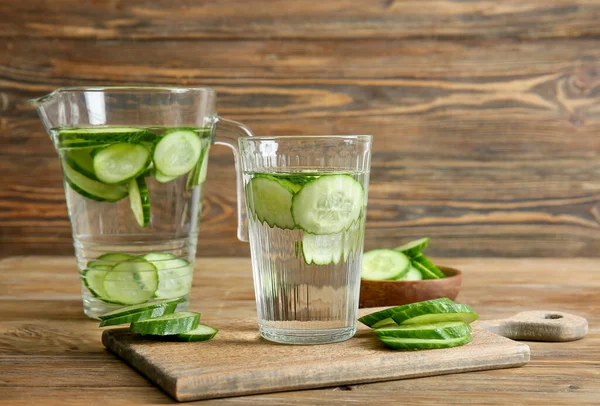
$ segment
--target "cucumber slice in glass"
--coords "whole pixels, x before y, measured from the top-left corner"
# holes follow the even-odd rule
[[[423,279],[437,279],[446,277],[444,273],[430,260],[422,253],[418,253],[410,259],[414,267],[418,269],[422,273]]]
[[[208,161],[209,156],[210,144],[206,145],[208,146],[203,147],[202,152],[200,156],[198,161],[191,172],[189,173],[186,186],[187,185],[188,190],[196,186],[205,182],[207,173]]]
[[[466,335],[461,337],[448,339],[430,339],[408,338],[399,338],[384,336],[379,339],[389,348],[397,350],[411,350],[432,349],[447,348],[464,345],[472,341],[471,333]]]
[[[412,241],[394,249],[405,254],[411,257],[419,253],[428,247],[429,241],[429,237],[425,237],[420,239]]]
[[[302,252],[304,260],[306,264],[325,265],[332,264],[339,264],[344,254],[344,242],[345,232],[335,234],[319,235],[312,234],[304,232],[302,240]]]
[[[150,152],[147,148],[139,144],[116,143],[102,149],[95,153],[93,159],[93,165],[96,176],[99,180],[107,184],[114,184],[121,183],[138,176],[142,174],[148,166],[151,157]]]
[[[121,143],[130,143],[134,144],[144,142],[154,142],[157,137],[154,133],[150,132],[143,128],[127,127],[92,127],[88,128],[81,128],[61,129],[58,136],[59,142],[64,144],[73,143],[80,143],[84,142],[100,144]]]
[[[70,166],[67,162],[63,161],[62,165],[65,182],[75,191],[81,195],[92,200],[113,202],[123,199],[128,193],[127,188],[121,185],[108,185],[89,178],[80,173]]]
[[[193,267],[186,259],[179,258],[172,254],[164,253],[150,253],[143,256],[144,259],[151,263],[156,267],[158,274],[158,287],[154,296],[162,299],[179,297],[184,296],[190,293],[193,276]]]
[[[186,300],[182,298],[178,298],[169,300],[157,301],[129,306],[120,308],[110,312],[105,313],[97,317],[101,320],[106,320],[114,318],[120,318],[128,315],[162,307],[169,307],[173,305],[177,306],[180,303],[184,302]]]
[[[158,171],[167,176],[180,176],[190,171],[199,160],[202,150],[202,144],[200,138],[197,133],[191,130],[181,129],[167,131],[158,143],[154,151],[153,161]]]
[[[82,279],[85,285],[93,296],[102,299],[106,299],[106,294],[103,287],[103,283],[106,275],[112,268],[112,266],[92,261],[91,261],[86,269],[82,273]]]
[[[166,183],[171,181],[179,177],[179,175],[173,176],[169,176],[164,174],[157,170],[156,170],[154,174],[155,179],[159,182],[162,183]]]
[[[247,193],[249,210],[256,215],[261,222],[266,223],[271,227],[277,227],[281,229],[295,229],[295,224],[291,212],[292,200],[295,190],[287,185],[288,181],[280,181],[274,177],[270,176],[256,176],[251,179],[246,187]]]
[[[408,271],[410,267],[410,261],[408,257],[402,253],[391,249],[376,249],[364,253],[362,263],[361,278],[368,280],[395,280],[404,276]]]
[[[351,176],[347,175],[325,175],[305,184],[293,197],[291,210],[294,223],[305,231],[314,234],[336,234],[347,228],[358,219],[362,212],[364,200],[364,191],[362,185]]]
[[[369,314],[359,318],[359,321],[369,327],[373,328],[377,328],[389,325],[396,325],[396,323],[391,317],[396,313],[405,310],[410,306],[419,305],[433,305],[437,304],[456,305],[453,301],[447,298],[439,298],[426,301],[418,302],[411,304],[393,307]]]
[[[120,317],[112,317],[102,320],[98,327],[100,327],[125,324],[129,324],[133,322],[157,317],[165,315],[174,313],[175,310],[178,304],[177,302],[171,302],[166,305],[152,308],[119,316]]]
[[[103,283],[103,287],[107,297],[110,301],[123,304],[136,304],[143,303],[152,298],[158,286],[158,277],[156,267],[152,264],[141,258],[134,258],[119,263],[106,275]]]
[[[185,333],[178,334],[176,338],[180,341],[190,342],[205,341],[212,339],[218,332],[218,329],[205,325],[199,324],[196,328]]]
[[[421,272],[417,269],[411,264],[411,265],[407,273],[398,279],[397,280],[411,281],[422,280],[423,278]]]
[[[471,333],[471,328],[467,323],[459,321],[453,321],[451,322],[445,322],[426,324],[421,324],[383,327],[375,330],[376,335],[380,338],[384,337],[405,338],[432,339],[449,339],[462,337]]]
[[[478,319],[478,315],[473,310],[470,306],[462,304],[447,305],[445,304],[437,304],[423,307],[417,307],[409,308],[393,314],[392,318],[398,325],[419,324],[423,324],[454,321],[461,321],[466,323],[470,323]]]
[[[100,256],[94,261],[88,262],[88,267],[92,266],[92,264],[98,263],[107,264],[113,266],[120,262],[135,258],[133,255],[125,253],[107,253]]]
[[[200,317],[200,313],[188,312],[178,312],[172,314],[144,320],[131,323],[130,328],[132,332],[144,335],[158,335],[162,336],[167,335],[174,335],[188,332],[198,327]]]
[[[142,227],[148,227],[150,223],[151,215],[150,202],[148,189],[143,175],[136,178],[129,181],[129,194],[130,206],[138,224]]]

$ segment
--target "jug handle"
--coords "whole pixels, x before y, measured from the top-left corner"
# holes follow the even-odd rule
[[[233,150],[236,175],[237,203],[238,221],[237,237],[241,241],[249,242],[247,215],[244,188],[244,180],[242,170],[238,138],[244,136],[252,136],[254,135],[247,127],[240,123],[217,116],[215,120],[215,133],[214,144],[228,146]]]

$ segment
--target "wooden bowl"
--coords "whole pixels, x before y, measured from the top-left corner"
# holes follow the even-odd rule
[[[368,307],[395,306],[444,297],[454,300],[458,295],[462,281],[462,272],[456,269],[442,266],[438,266],[447,277],[439,279],[411,281],[383,281],[361,280],[359,306],[361,308]]]

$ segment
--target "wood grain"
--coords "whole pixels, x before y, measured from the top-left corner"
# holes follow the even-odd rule
[[[367,404],[376,398],[383,404],[397,404],[397,393],[412,393],[411,402],[417,405],[447,405],[450,399],[469,399],[471,403],[496,405],[515,404],[539,405],[596,404],[600,394],[600,332],[599,302],[600,277],[598,259],[513,259],[435,258],[437,262],[462,270],[464,274],[463,286],[457,301],[471,304],[483,319],[501,319],[523,310],[542,309],[568,312],[588,319],[590,328],[584,340],[562,343],[529,342],[532,360],[523,368],[468,373],[445,377],[431,377],[324,389],[259,395],[211,401],[207,404],[240,404],[291,405],[318,404],[331,405],[348,403]],[[0,405],[52,404],[173,404],[168,396],[103,348],[100,340],[102,329],[97,328],[97,322],[85,318],[82,313],[79,286],[74,260],[60,257],[15,257],[0,260],[0,300],[3,310],[0,314]],[[198,258],[190,308],[214,319],[249,318],[256,316],[249,259]],[[578,278],[564,278],[571,273]]]

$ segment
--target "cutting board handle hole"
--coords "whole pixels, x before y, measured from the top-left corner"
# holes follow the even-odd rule
[[[559,314],[546,314],[542,317],[545,319],[559,319],[563,318],[563,316]]]

